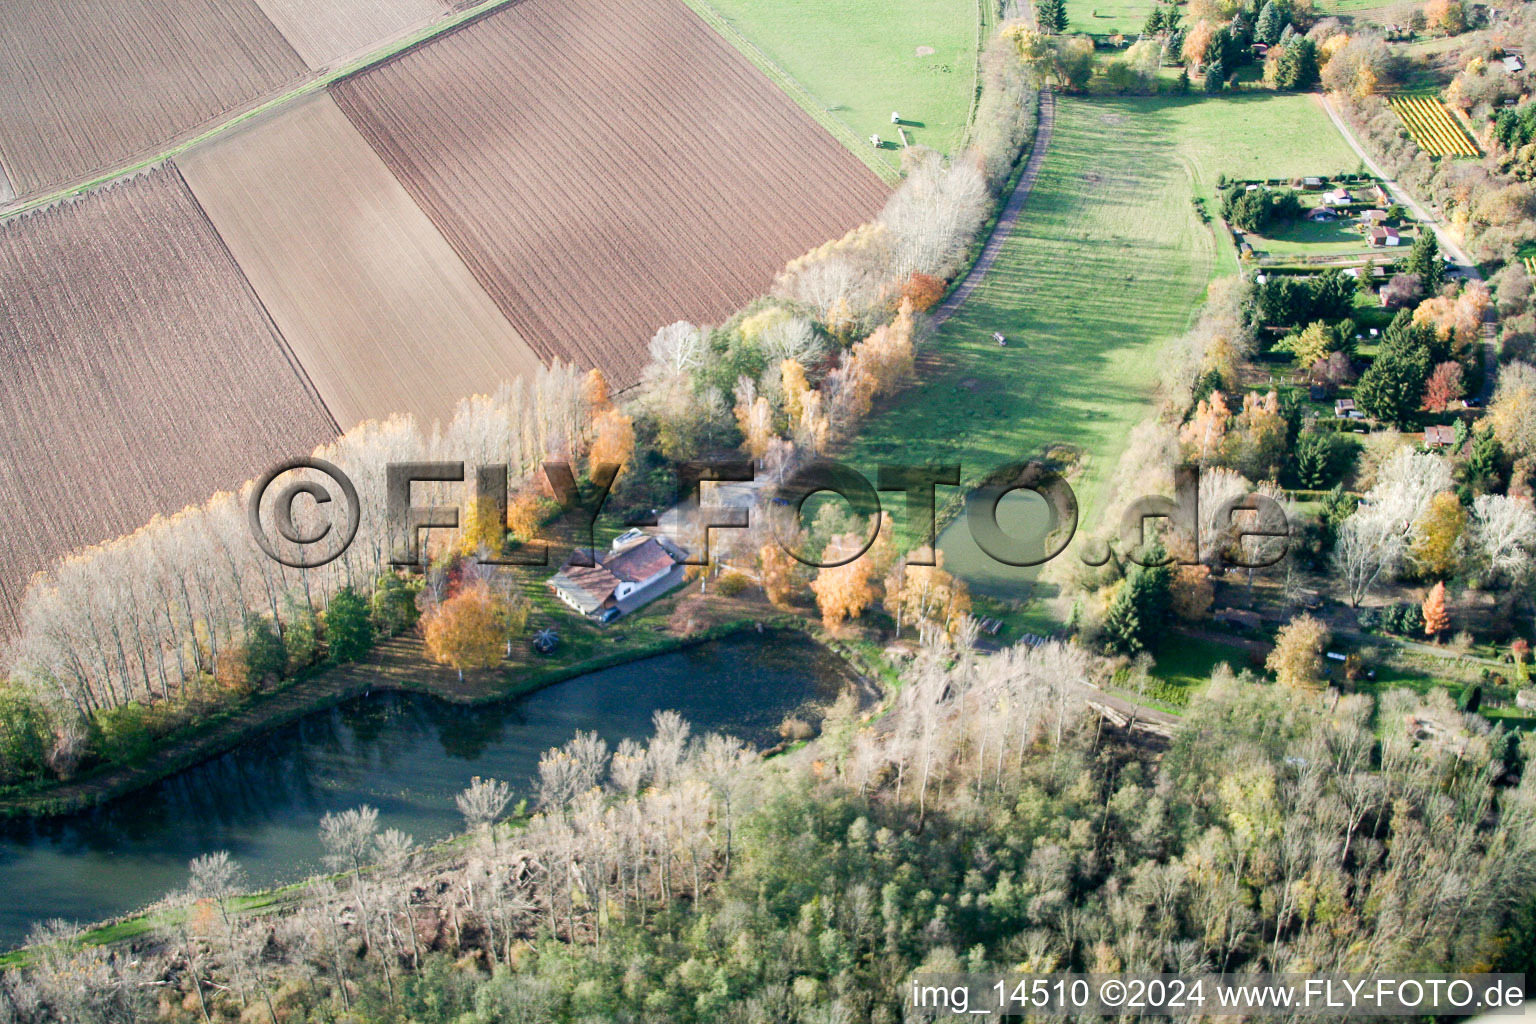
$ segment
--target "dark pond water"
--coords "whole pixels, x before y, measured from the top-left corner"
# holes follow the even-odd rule
[[[966,514],[962,512],[948,523],[938,536],[938,546],[944,558],[944,568],[965,581],[973,593],[1004,600],[1014,600],[1028,597],[1041,569],[1037,567],[1015,567],[994,560],[977,545],[970,531]],[[1026,549],[1037,555],[1043,554],[1053,519],[1050,505],[1037,492],[1015,489],[1005,495],[997,507],[997,524],[1007,535],[1026,542]]]
[[[462,827],[452,799],[475,775],[503,779],[527,793],[541,753],[581,730],[594,730],[612,745],[624,738],[645,739],[655,710],[677,710],[699,731],[727,731],[761,747],[777,742],[776,727],[790,711],[833,701],[853,680],[842,660],[797,633],[734,637],[566,681],[517,700],[480,708],[463,708],[425,697],[379,694],[315,715],[89,814],[0,828],[0,949],[19,943],[34,920],[56,917],[88,922],[132,911],[185,884],[187,862],[201,854],[226,848],[242,863],[255,887],[301,878],[319,867],[318,819],[325,813],[368,803],[380,809],[380,828],[397,827],[426,842]]]

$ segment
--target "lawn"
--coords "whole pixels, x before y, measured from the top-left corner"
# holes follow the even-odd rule
[[[1310,255],[1368,253],[1372,251],[1359,229],[1358,220],[1351,216],[1345,215],[1331,221],[1315,222],[1304,219],[1280,224],[1268,235],[1250,235],[1246,238],[1255,248],[1271,255]]]
[[[1334,171],[1349,164],[1349,151],[1316,105],[1305,96],[1257,95],[1222,98],[1060,99],[1054,138],[1029,204],[988,277],[962,309],[927,342],[918,384],[869,419],[844,458],[866,470],[882,461],[960,461],[964,480],[975,481],[995,467],[1035,455],[1050,444],[1068,444],[1080,449],[1088,464],[1086,477],[1073,483],[1088,520],[1111,503],[1104,493],[1106,478],[1134,425],[1149,415],[1163,347],[1185,329],[1218,266],[1216,232],[1198,218],[1191,200],[1198,193],[1210,204],[1218,174],[1254,178]],[[1002,349],[990,338],[997,330],[1010,338]]]
[[[1133,39],[1139,34],[1154,6],[1154,0],[1072,0],[1067,5],[1068,22],[1067,31],[1103,35],[1123,34]]]
[[[990,32],[992,0],[902,0],[896,3],[862,0],[686,0],[707,21],[726,24],[726,38],[765,68],[803,106],[806,100],[774,70],[784,72],[813,98],[823,115],[846,129],[835,133],[864,157],[875,157],[892,172],[900,166],[900,148],[890,114],[900,113],[908,139],[948,153],[957,150],[964,139],[977,82],[978,17],[986,12]],[[877,155],[865,140],[873,133],[887,141]]]

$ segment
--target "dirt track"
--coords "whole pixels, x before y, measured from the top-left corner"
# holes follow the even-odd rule
[[[715,323],[767,287],[783,263],[872,216],[887,195],[880,181],[677,0],[525,0],[335,86],[336,100],[446,236],[519,332],[542,358],[601,366],[621,385],[635,381],[653,332],[676,319]]]
[[[333,422],[290,358],[219,239],[173,170],[161,170],[96,194],[0,225],[0,423],[0,637],[14,632],[17,603],[30,576],[72,550],[136,530],[156,514],[168,514],[259,474],[280,457],[305,452],[335,434]]]

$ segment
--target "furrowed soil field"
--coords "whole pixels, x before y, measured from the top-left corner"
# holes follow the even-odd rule
[[[465,395],[492,392],[500,381],[536,372],[540,363],[439,232],[327,95],[319,94],[176,159],[183,174],[342,428],[397,412],[413,412],[424,424],[451,417],[454,404]]]
[[[875,176],[677,0],[525,0],[340,83],[333,90],[338,103],[430,216],[538,356],[600,367],[620,386],[635,382],[654,331],[672,321],[715,322],[767,287],[784,262],[866,220],[882,206],[887,191]]]
[[[259,474],[280,458],[306,452],[335,435],[334,424],[286,351],[226,250],[174,170],[159,170],[84,198],[0,224],[0,357],[6,369],[0,412],[5,428],[0,445],[0,635],[13,633],[18,602],[31,575],[72,550],[131,532],[157,514],[168,514]]]
[[[255,0],[311,69],[319,69],[344,56],[360,51],[444,12],[445,6],[433,0]]]
[[[0,3],[0,163],[19,197],[123,164],[132,155],[150,149],[275,90],[305,73],[303,62],[252,0],[18,0]]]

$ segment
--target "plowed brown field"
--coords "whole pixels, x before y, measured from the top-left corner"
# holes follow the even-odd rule
[[[884,185],[678,0],[524,0],[336,85],[337,101],[423,207],[537,354],[603,368],[620,385],[636,380],[651,334],[672,320],[717,321],[768,286],[783,262],[871,217],[886,199]]]
[[[287,353],[244,279],[174,170],[160,170],[78,200],[0,225],[0,423],[0,635],[12,633],[17,603],[30,576],[70,550],[132,532],[158,513],[170,513],[259,474],[279,458],[304,452],[334,436],[334,423]]]
[[[271,92],[305,73],[303,62],[252,0],[5,0],[0,5],[0,161],[19,197],[123,164],[127,159]]]
[[[327,95],[319,94],[176,159],[183,175],[342,427],[397,412],[411,412],[424,423],[451,417],[455,403],[466,395],[492,392],[501,381],[538,371],[538,360],[433,225]]]
[[[321,69],[339,58],[362,51],[444,11],[446,7],[435,0],[255,0],[312,70]]]

